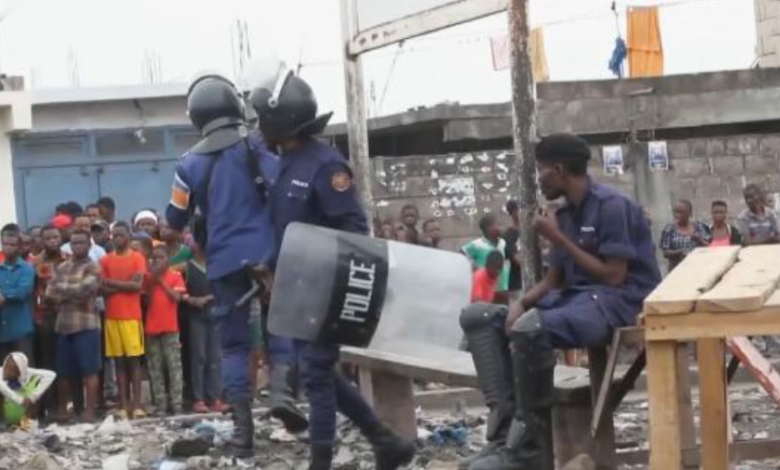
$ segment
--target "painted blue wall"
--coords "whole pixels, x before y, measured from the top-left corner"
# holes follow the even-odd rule
[[[163,211],[168,202],[176,161],[198,138],[191,127],[166,127],[162,128],[128,129],[96,130],[49,133],[30,133],[14,138],[12,147],[17,213],[20,225],[25,226],[45,224],[50,220],[57,205],[64,202],[75,201],[84,206],[104,196],[112,197],[117,203],[117,215],[120,220],[127,220],[138,210],[148,208]]]

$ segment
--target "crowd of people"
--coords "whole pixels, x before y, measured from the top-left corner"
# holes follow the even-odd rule
[[[116,220],[116,204],[109,197],[83,208],[73,202],[58,205],[50,224],[22,230],[15,223],[3,226],[0,257],[0,361],[4,364],[0,392],[5,398],[5,424],[13,424],[24,414],[15,409],[27,400],[40,401],[34,412],[43,420],[65,422],[73,419],[72,409],[82,420],[95,420],[98,408],[115,405],[119,417],[141,417],[147,414],[181,413],[186,408],[199,413],[227,410],[220,396],[219,345],[215,324],[208,314],[214,299],[209,289],[204,252],[188,229],[180,235],[151,209],[137,212],[128,223]],[[707,223],[693,219],[693,203],[681,198],[673,207],[674,221],[665,226],[658,245],[671,271],[695,248],[703,246],[757,245],[780,242],[777,218],[762,188],[752,184],[743,189],[746,207],[732,224],[727,203],[719,199],[711,203],[711,220]],[[480,237],[464,245],[460,251],[471,260],[473,271],[472,301],[507,305],[521,290],[519,235],[520,219],[517,201],[511,200],[506,204],[507,221],[492,213],[479,219]],[[375,234],[379,238],[440,249],[443,233],[438,219],[421,220],[417,206],[405,205],[397,220],[375,220]],[[141,379],[147,373],[153,396],[153,409],[144,409],[140,404]],[[27,388],[17,377],[38,377],[37,370],[55,372]],[[255,335],[258,354],[262,340],[258,320]],[[261,363],[253,359],[250,366],[256,371]],[[9,377],[17,386],[8,388]]]
[[[216,324],[208,313],[214,299],[207,280],[205,254],[190,232],[177,233],[151,209],[137,212],[129,222],[116,220],[115,201],[106,197],[84,208],[73,202],[58,206],[50,224],[22,230],[14,223],[1,227],[2,249],[0,256],[0,360],[4,364],[0,378],[0,395],[4,400],[2,412],[4,425],[20,425],[23,417],[36,417],[46,422],[94,421],[100,409],[111,409],[119,417],[139,418],[151,414],[182,413],[186,407],[197,413],[224,412],[229,407],[221,400],[220,355]],[[148,373],[153,399],[151,408],[141,407],[141,380]]]

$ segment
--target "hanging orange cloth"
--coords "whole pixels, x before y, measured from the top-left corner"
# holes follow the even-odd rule
[[[664,60],[658,7],[633,7],[628,9],[627,21],[628,25],[628,53],[630,78],[660,76],[664,74]]]

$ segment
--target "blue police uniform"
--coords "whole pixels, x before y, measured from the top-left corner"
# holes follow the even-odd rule
[[[257,159],[260,175],[270,184],[276,176],[279,166],[278,158],[268,151],[260,136],[253,132],[246,138],[221,151],[209,154],[186,153],[177,166],[172,198],[166,213],[166,218],[173,229],[181,231],[188,223],[191,203],[198,207],[207,220],[207,273],[216,300],[212,313],[219,321],[222,352],[222,380],[229,403],[250,398],[250,383],[248,375],[248,359],[252,348],[249,324],[249,303],[241,307],[236,306],[237,301],[251,288],[251,280],[244,268],[245,264],[269,264],[273,261],[276,245],[275,232],[271,222],[267,198],[259,189],[250,170],[250,158]]]
[[[641,310],[644,299],[661,281],[650,230],[641,208],[631,200],[614,189],[591,181],[587,194],[579,206],[568,204],[558,210],[556,216],[561,231],[582,249],[599,258],[612,258],[626,260],[628,264],[626,280],[621,287],[612,287],[596,280],[570,256],[558,247],[554,247],[550,255],[550,266],[562,273],[563,287],[550,293],[535,306],[541,311],[542,324],[550,333],[553,347],[565,349],[603,345],[609,339],[612,329],[636,324],[636,317]]]
[[[302,140],[300,146],[282,155],[280,169],[277,180],[271,191],[272,218],[279,246],[287,226],[294,221],[357,233],[368,233],[367,221],[352,180],[352,173],[345,160],[336,149],[314,138],[307,137]],[[339,355],[339,349],[337,345],[296,341],[303,383],[310,403],[310,437],[312,445],[334,445],[336,429],[336,410],[340,411],[357,425],[365,433],[375,429],[380,425],[376,415],[363,399],[358,390],[335,370]]]

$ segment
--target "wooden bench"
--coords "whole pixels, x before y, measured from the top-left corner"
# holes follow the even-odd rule
[[[478,383],[471,355],[466,352],[435,347],[425,350],[429,353],[427,358],[382,351],[343,347],[341,361],[358,367],[362,394],[373,404],[381,418],[396,431],[409,438],[417,438],[417,424],[413,388],[413,381],[417,380],[478,389]],[[611,355],[604,349],[589,351],[591,369],[557,365],[555,372],[555,404],[553,412],[553,426],[557,461],[559,466],[581,453],[589,453],[601,468],[613,468],[616,464],[614,433],[611,416],[616,395],[601,394],[600,388],[604,382],[611,384],[613,380],[617,350]],[[592,402],[603,395],[602,413],[596,430],[591,434]],[[618,337],[637,336],[632,332]],[[628,384],[618,381],[624,387]],[[640,374],[635,373],[633,380]]]

